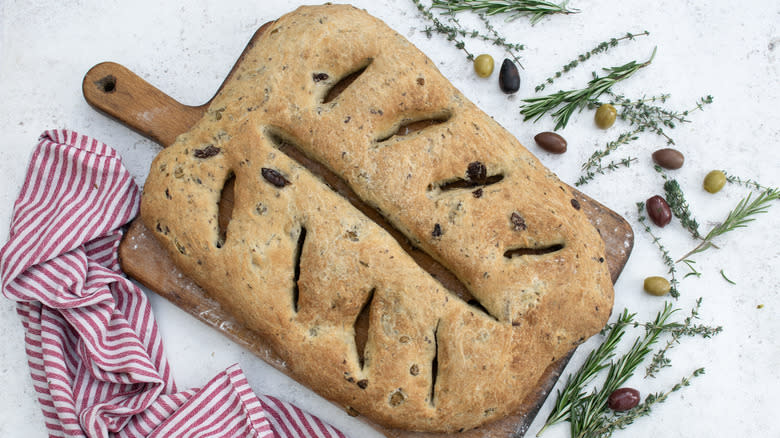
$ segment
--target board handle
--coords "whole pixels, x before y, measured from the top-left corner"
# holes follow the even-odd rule
[[[94,66],[86,73],[82,83],[82,90],[85,100],[94,108],[165,147],[173,143],[178,135],[187,131],[202,117],[206,106],[188,106],[180,103],[155,87],[122,65],[112,62],[104,62]]]

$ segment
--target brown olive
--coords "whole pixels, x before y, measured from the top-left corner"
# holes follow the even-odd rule
[[[617,110],[613,105],[609,104],[602,104],[597,110],[595,116],[595,122],[598,127],[602,129],[607,129],[613,125],[617,117]]]
[[[613,391],[608,398],[608,404],[609,408],[615,411],[626,411],[638,406],[640,399],[640,394],[638,390],[631,388],[624,387]]]
[[[650,218],[657,226],[662,227],[670,223],[672,216],[671,210],[668,204],[664,198],[658,195],[656,195],[646,200],[646,209]]]
[[[492,73],[494,69],[494,61],[491,55],[487,54],[481,54],[475,58],[474,63],[474,69],[477,75],[484,78],[489,77]]]
[[[561,154],[567,151],[567,141],[561,136],[554,132],[544,132],[537,134],[534,138],[535,142],[544,150],[555,154]]]
[[[667,169],[673,170],[681,168],[684,162],[684,157],[682,153],[675,149],[671,148],[665,148],[655,151],[652,155],[653,161],[660,166]]]
[[[707,174],[703,182],[703,186],[706,191],[710,193],[716,193],[722,189],[726,182],[726,176],[722,171],[718,170],[713,170]]]
[[[520,80],[518,69],[512,61],[508,59],[504,59],[499,74],[499,85],[502,91],[507,94],[511,94],[516,92],[519,90]]]
[[[671,289],[671,284],[666,278],[659,276],[653,276],[645,278],[643,285],[644,290],[651,295],[660,296],[666,295]]]

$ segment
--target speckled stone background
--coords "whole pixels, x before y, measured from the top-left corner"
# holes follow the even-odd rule
[[[595,128],[590,110],[575,114],[562,134],[569,140],[569,152],[556,157],[535,147],[532,136],[555,125],[548,116],[535,123],[523,122],[518,110],[522,99],[534,95],[534,86],[577,55],[614,36],[647,30],[652,34],[620,46],[563,76],[550,90],[579,88],[600,68],[648,58],[655,46],[658,52],[652,64],[613,90],[633,98],[669,93],[668,108],[691,109],[699,97],[712,94],[715,102],[689,117],[692,122],[667,131],[687,157],[684,168],[669,173],[679,181],[702,228],[709,231],[749,190],[731,184],[714,196],[701,190],[701,180],[710,169],[719,169],[775,187],[780,186],[780,3],[766,0],[736,3],[729,1],[571,1],[580,14],[547,18],[533,27],[523,18],[509,23],[498,17],[491,21],[508,40],[525,44],[521,90],[508,98],[497,89],[497,72],[489,79],[478,79],[463,54],[439,35],[429,39],[422,31],[426,25],[410,0],[355,1],[419,46],[457,87],[514,134],[567,183],[577,181],[583,161],[629,127],[621,122],[606,132]],[[123,2],[89,0],[73,2],[0,0],[0,176],[0,241],[6,241],[13,202],[19,192],[32,148],[43,129],[65,127],[96,137],[119,150],[131,172],[141,184],[158,146],[90,109],[81,96],[81,78],[92,65],[105,60],[118,61],[185,104],[200,104],[210,98],[257,27],[303,3],[298,1],[170,2],[142,0]],[[686,339],[669,353],[673,366],[646,380],[642,368],[628,383],[645,394],[665,390],[700,366],[707,373],[618,436],[645,437],[780,437],[780,424],[775,418],[780,399],[780,273],[780,204],[776,203],[748,227],[718,238],[719,248],[695,257],[701,276],[682,279],[680,318],[702,296],[701,323],[724,326],[723,333],[711,340]],[[180,388],[200,385],[234,362],[242,364],[255,391],[280,397],[317,414],[355,438],[376,436],[368,426],[293,382],[154,294],[150,295]],[[616,287],[615,314],[627,308],[646,321],[662,307],[665,299],[646,295],[641,289],[644,276],[665,274],[666,269],[651,239],[638,225],[635,203],[662,192],[662,180],[652,167],[649,153],[665,145],[665,139],[646,133],[640,139],[612,154],[613,158],[637,157],[633,166],[600,176],[580,189],[626,217],[636,230],[635,250]],[[44,437],[43,420],[27,372],[21,327],[10,301],[0,298],[0,437]],[[675,219],[669,227],[654,230],[674,258],[696,245]],[[475,53],[490,53],[499,63],[505,54],[488,44],[469,40],[468,49]],[[577,351],[566,372],[574,370],[599,340],[594,337]],[[553,404],[551,396],[527,434],[535,435]],[[545,438],[568,437],[567,424],[548,429]],[[480,23],[464,15],[462,23],[476,27]],[[681,278],[689,269],[677,266]],[[736,285],[725,282],[721,269]]]

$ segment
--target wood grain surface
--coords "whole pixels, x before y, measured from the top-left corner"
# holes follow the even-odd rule
[[[149,231],[139,220],[134,220],[120,245],[119,254],[122,268],[131,277],[246,348],[271,365],[289,375],[289,370],[264,341],[240,325],[200,288],[177,268]],[[164,147],[173,143],[178,135],[185,132],[199,120],[208,106],[209,102],[199,106],[189,106],[179,103],[120,64],[105,62],[96,65],[86,73],[82,85],[83,96],[92,107],[156,142]],[[607,251],[606,259],[614,283],[627,261],[633,247],[633,230],[624,218],[574,188],[570,188],[591,222],[596,226],[605,242]],[[473,430],[457,434],[458,437],[522,437],[571,357],[571,353],[549,367],[533,392],[515,415]],[[449,272],[442,268],[425,253],[407,245],[407,250],[417,262],[448,287],[455,287],[455,282],[448,279]],[[390,437],[403,438],[440,438],[446,434],[418,433],[399,430],[388,430],[376,425],[377,430]],[[220,221],[228,221],[232,202],[232,187],[227,187],[223,193]],[[270,23],[258,28],[243,53],[253,46]],[[348,199],[355,195],[346,187],[339,187],[336,180],[331,185]],[[363,211],[379,223],[385,220],[374,211]],[[244,55],[242,53],[225,81],[229,80]],[[464,300],[469,298],[467,290],[455,290]],[[306,166],[315,169],[322,166],[314,161]],[[306,161],[305,156],[293,156],[295,160]],[[322,175],[328,181],[328,173],[323,170]],[[405,238],[396,238],[400,242],[406,242]]]

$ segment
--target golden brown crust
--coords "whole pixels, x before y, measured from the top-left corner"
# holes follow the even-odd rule
[[[603,243],[564,185],[506,131],[458,92],[422,53],[380,21],[351,6],[303,7],[279,19],[248,52],[232,78],[215,98],[203,119],[155,159],[144,189],[141,219],[152,229],[179,266],[238,319],[269,342],[299,380],[322,395],[385,426],[423,431],[454,431],[471,428],[512,413],[535,386],[545,367],[604,326],[612,306],[613,291],[604,257]],[[322,180],[278,149],[280,137],[345,180],[362,201],[376,209],[411,241],[454,273],[482,306],[469,305],[421,269],[390,234],[325,185]],[[224,183],[235,175],[235,203],[224,243],[219,236],[218,205]],[[368,313],[368,336],[363,353],[358,351],[354,324],[366,305]],[[332,101],[324,102],[329,89],[343,77],[363,69],[357,79]],[[393,133],[407,121],[431,120],[430,126],[410,134]]]

